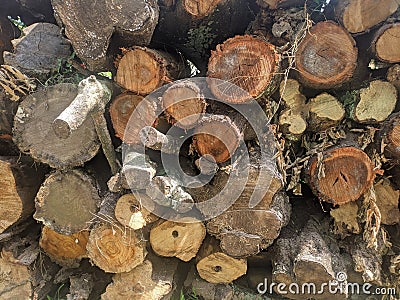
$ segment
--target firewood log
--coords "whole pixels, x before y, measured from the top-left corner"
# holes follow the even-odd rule
[[[72,170],[66,172],[56,171],[48,176],[37,194],[35,199],[36,209],[34,218],[58,233],[70,235],[90,227],[90,223],[98,210],[100,203],[97,184],[93,178],[84,172],[79,170]]]
[[[0,234],[8,228],[28,218],[34,211],[34,202],[35,196],[44,178],[44,171],[41,167],[35,168],[32,161],[25,157],[0,157],[0,184],[1,188],[0,199],[0,209],[1,213],[0,224]]]
[[[135,232],[127,228],[125,229],[121,226],[117,224],[113,224],[102,222],[92,229],[90,233],[87,245],[87,255],[94,264],[106,272],[113,273],[119,273],[128,272],[143,263],[146,255],[145,245],[139,238]]]
[[[178,222],[163,220],[158,223],[154,224],[150,232],[150,243],[154,252],[158,255],[168,257],[176,257],[186,262],[195,257],[206,235],[206,230],[204,224],[198,220],[190,217],[184,217]]]
[[[331,21],[320,22],[310,28],[306,36],[301,41],[296,52],[296,67],[301,82],[306,86],[318,89],[325,89],[338,87],[347,81],[352,77],[357,64],[358,49],[354,40],[346,29]],[[336,48],[339,43],[341,45],[340,49]]]
[[[376,197],[376,205],[378,206],[381,216],[381,223],[383,224],[392,225],[400,222],[399,197],[399,190],[396,190],[388,179],[384,178],[376,183],[374,186]]]
[[[42,229],[41,237],[39,241],[40,246],[53,261],[62,266],[75,267],[79,266],[79,262],[86,254],[86,246],[88,239],[89,235],[89,231],[83,231],[70,235],[66,235],[60,234],[52,230],[49,227],[45,226]]]
[[[61,35],[60,28],[56,25],[48,23],[35,23],[23,29],[23,35],[18,39],[12,40],[13,48],[14,48],[13,52],[4,52],[4,63],[13,66],[29,76],[43,79],[47,77],[50,73],[58,68],[60,60],[68,58],[71,54],[71,49],[69,41]]]
[[[335,0],[334,10],[337,18],[350,33],[364,33],[374,26],[385,20],[398,9],[399,3],[395,0],[385,0],[378,2],[371,0]]]
[[[400,149],[399,151],[400,143],[399,137],[400,131],[400,113],[394,113],[384,122],[380,131],[378,135],[379,139],[380,147],[383,147],[384,153],[388,158],[392,158],[397,160],[400,159]]]
[[[118,66],[116,75],[114,79],[122,87],[132,92],[143,95],[149,94],[163,85],[177,79],[184,78],[186,75],[186,67],[185,62],[170,54],[165,52],[144,47],[135,46],[130,50],[125,51],[121,59],[117,61]]]
[[[10,100],[6,95],[4,91],[0,91],[0,156],[4,156],[17,155],[19,151],[15,144],[13,144],[12,137],[12,130],[14,117],[16,113],[18,106],[18,102]]]
[[[400,62],[400,53],[399,49],[400,41],[399,35],[400,29],[400,23],[396,23],[392,24],[388,24],[383,26],[375,33],[374,38],[372,42],[372,50],[377,58],[382,61],[390,63],[395,63]]]
[[[310,161],[308,171],[309,183],[314,192],[322,200],[337,205],[341,205],[349,202],[358,200],[372,185],[375,177],[374,167],[370,159],[365,152],[354,147],[340,147],[327,150],[317,155],[314,155]]]
[[[112,59],[107,51],[109,50],[115,54],[117,48],[110,47],[111,36],[115,33],[118,37],[124,41],[124,46],[140,45],[145,46],[149,44],[155,27],[157,23],[159,10],[156,1],[148,1],[122,2],[117,6],[112,1],[104,0],[100,2],[87,3],[83,3],[71,1],[62,1],[56,0],[52,2],[57,20],[65,29],[66,35],[71,42],[74,49],[78,56],[90,70],[106,70],[111,68]],[[123,43],[113,40],[118,44]]]
[[[343,106],[336,97],[327,93],[323,93],[318,95],[314,98],[310,99],[309,105],[310,109],[310,113],[308,121],[308,129],[316,132],[325,130],[331,127],[339,124],[345,116],[345,110]]]
[[[212,52],[208,65],[207,80],[212,93],[220,100],[232,103],[244,103],[250,101],[252,97],[256,98],[262,95],[271,95],[278,88],[278,83],[281,57],[278,53],[274,45],[268,43],[263,40],[247,35],[227,39],[224,43],[217,46],[215,51]],[[257,76],[252,75],[257,73]]]
[[[218,240],[210,237],[205,240],[196,257],[196,268],[201,278],[211,283],[230,283],[234,280],[245,274],[247,270],[247,263],[246,259],[233,258],[226,254],[220,249]]]
[[[72,131],[68,138],[64,139],[60,139],[53,130],[53,121],[68,107],[78,94],[78,86],[73,84],[59,84],[41,90],[29,95],[21,102],[14,120],[13,137],[15,142],[22,152],[28,153],[37,160],[48,164],[54,168],[63,169],[81,165],[95,156],[98,151],[100,146],[92,118],[87,118],[76,130]]]
[[[11,41],[12,40],[18,37],[20,33],[19,30],[15,30],[15,29],[12,23],[8,21],[7,14],[1,14],[0,19],[0,26],[2,29],[0,33],[0,64],[4,64],[3,56],[3,52],[12,50],[12,46]]]

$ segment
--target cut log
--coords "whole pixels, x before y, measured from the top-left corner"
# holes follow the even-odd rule
[[[101,299],[104,300],[125,299],[146,300],[150,299],[155,300],[168,299],[176,283],[175,276],[183,270],[179,269],[179,260],[170,258],[168,259],[149,254],[144,262],[129,272],[114,275],[112,283],[108,285],[106,291],[102,294]]]
[[[100,204],[100,199],[98,193],[98,188],[93,178],[81,171],[77,170],[72,170],[67,172],[56,171],[49,176],[42,185],[35,199],[36,207],[34,218],[58,233],[68,235],[73,234],[85,229],[89,228],[91,220],[94,218]]]
[[[298,71],[299,78],[304,85],[318,89],[325,89],[338,87],[352,77],[357,64],[357,58],[358,52],[355,41],[347,31],[339,25],[331,21],[320,22],[310,28],[306,36],[301,41],[296,52],[296,68]],[[336,45],[341,45],[340,50]]]
[[[381,27],[375,34],[374,39],[372,43],[372,50],[378,59],[385,62],[392,63],[400,62],[400,23],[396,23],[392,24],[388,24]]]
[[[352,234],[352,233],[357,234],[361,233],[361,226],[358,221],[358,213],[359,209],[356,202],[350,202],[330,210],[330,214],[334,220],[334,227],[333,232],[339,235],[343,238]]]
[[[205,111],[206,105],[204,98],[199,86],[192,81],[182,81],[173,84],[162,94],[162,102],[165,112],[169,118],[170,122],[175,125],[184,129],[189,129],[195,127]]]
[[[393,65],[388,69],[386,79],[396,87],[399,92],[400,90],[400,65],[398,64],[394,64],[396,65]]]
[[[160,14],[159,23],[155,31],[152,43],[161,49],[166,47],[182,53],[184,57],[191,61],[199,70],[201,75],[205,75],[207,68],[207,63],[211,49],[214,49],[216,45],[233,36],[243,33],[254,16],[253,8],[246,2],[238,0],[218,0],[214,1],[204,0],[184,0],[182,1],[165,1],[160,4]],[[225,17],[229,14],[229,18]]]
[[[78,300],[89,299],[89,297],[94,287],[93,276],[88,273],[84,273],[82,274],[70,276],[70,293],[66,295],[68,300]]]
[[[16,145],[13,144],[12,137],[12,130],[14,117],[16,113],[18,106],[18,102],[12,101],[5,95],[4,91],[0,91],[0,156],[4,156],[17,155],[19,151]]]
[[[13,66],[29,76],[43,79],[59,67],[59,61],[68,58],[72,53],[69,41],[62,36],[60,28],[56,25],[48,23],[37,23],[29,26],[24,29],[21,38],[13,40],[12,42],[14,50],[13,53],[8,52],[4,52],[4,63]]]
[[[195,134],[193,137],[193,145],[197,152],[200,156],[211,155],[217,163],[221,163],[227,161],[234,153],[243,139],[242,129],[237,126],[228,116],[220,115],[209,115],[211,116],[204,117],[195,129]]]
[[[381,224],[392,225],[400,222],[399,197],[399,190],[394,189],[394,188],[389,180],[384,178],[375,184],[374,187],[376,198],[376,205],[378,206],[381,216]]]
[[[397,90],[391,83],[378,80],[370,82],[368,87],[359,90],[352,93],[354,101],[354,109],[350,113],[352,118],[358,122],[363,123],[378,123],[383,121],[394,111],[397,101]]]
[[[86,252],[86,246],[88,239],[89,235],[89,231],[83,231],[76,233],[72,235],[63,235],[51,230],[48,226],[43,226],[41,237],[39,243],[40,246],[53,261],[62,266],[73,267],[78,267],[81,259],[85,256]]]
[[[108,0],[103,0],[100,2],[94,2],[89,4],[72,1],[53,0],[52,3],[58,23],[62,23],[66,34],[78,56],[87,66],[91,70],[105,70],[110,69],[112,60],[110,56],[114,54],[118,46],[122,46],[120,42],[115,45],[116,49],[110,49],[109,45],[111,37],[115,32],[124,42],[123,46],[141,45],[144,46],[148,45],[151,39],[153,32],[158,20],[158,6],[156,1],[147,1],[143,0],[134,2],[126,1],[122,2],[117,5],[113,2]],[[109,50],[114,53],[108,53]]]
[[[6,229],[15,224],[16,225],[20,222],[28,218],[34,211],[34,202],[35,196],[40,186],[44,179],[44,172],[40,167],[35,168],[32,161],[26,158],[10,157],[0,157],[0,233],[4,232]]]
[[[399,3],[395,0],[383,0],[378,2],[374,0],[338,0],[335,4],[335,12],[336,16],[350,33],[362,33],[373,27],[386,19],[397,10]]]
[[[112,101],[109,110],[112,124],[115,131],[115,135],[125,143],[131,145],[140,144],[139,132],[143,126],[151,126],[157,119],[156,107],[152,106],[150,101],[141,102],[144,98],[142,96],[127,92],[119,95]],[[138,106],[140,102],[143,107],[140,111],[142,113],[136,112],[131,120],[131,116]],[[126,130],[128,126],[129,130]]]
[[[343,147],[341,148],[329,149],[323,152],[319,155],[314,155],[310,161],[308,171],[309,179],[309,183],[314,192],[321,200],[337,205],[341,205],[349,202],[358,200],[372,185],[375,177],[374,167],[369,157],[363,151],[353,147]]]
[[[100,144],[98,140],[93,120],[90,118],[86,119],[81,126],[71,133],[69,137],[65,139],[60,139],[55,133],[52,126],[53,122],[70,104],[74,100],[78,93],[78,89],[77,85],[71,84],[60,84],[43,89],[28,96],[21,102],[14,120],[14,141],[22,152],[28,153],[37,160],[49,164],[52,168],[63,169],[81,165],[95,156],[99,149]]]
[[[170,154],[178,154],[182,145],[185,141],[181,138],[170,135],[166,135],[157,130],[157,129],[150,126],[146,126],[141,129],[139,133],[142,144],[146,147],[155,150]]]
[[[115,81],[121,86],[129,91],[143,95],[149,94],[166,83],[186,76],[186,67],[184,62],[165,52],[144,47],[135,46],[131,50],[125,51],[122,58],[117,62],[118,66]]]
[[[124,177],[129,188],[135,190],[146,189],[147,186],[149,186],[153,178],[156,174],[156,164],[150,160],[148,156],[142,153],[137,152],[133,150],[126,150],[126,153],[124,153],[122,173]]]
[[[136,235],[136,233],[127,229],[122,229],[109,223],[101,223],[91,230],[87,247],[87,253],[92,262],[101,269],[106,272],[113,273],[117,273],[128,272],[143,263],[146,255],[145,245],[139,239]]]
[[[162,221],[157,224],[154,224],[150,232],[150,243],[154,252],[158,255],[166,257],[176,257],[183,261],[187,262],[188,261],[195,257],[206,235],[206,229],[203,223],[196,219],[189,217],[183,217],[180,222],[166,221]]]
[[[191,195],[182,188],[180,182],[170,177],[166,176],[155,176],[152,180],[150,184],[146,189],[146,194],[156,203],[161,206],[170,208],[174,210],[179,213],[184,213],[188,212],[192,209],[194,205],[194,201]]]
[[[282,227],[286,226],[289,220],[291,209],[288,198],[284,192],[279,192],[274,195],[272,202],[269,201],[271,197],[265,197],[255,206],[250,207],[248,198],[244,197],[240,197],[229,209],[218,216],[210,220],[207,224],[207,232],[221,240],[220,248],[230,256],[239,257],[246,257],[257,254],[263,249],[269,247],[278,236]]]
[[[315,132],[323,131],[333,126],[337,125],[341,122],[345,115],[345,110],[342,104],[338,100],[338,99],[330,94],[326,93],[322,93],[311,99],[309,103],[310,113],[308,121],[309,129]]]
[[[396,159],[400,159],[400,113],[395,113],[389,117],[383,124],[382,128],[379,133],[379,140],[384,148],[384,153],[390,158]]]
[[[125,194],[119,198],[116,204],[115,211],[115,216],[118,221],[123,225],[135,230],[142,228],[158,220],[160,218],[147,209],[149,201],[148,200],[144,206],[142,203],[142,198],[147,197],[145,194],[141,194],[139,199],[133,194]]]
[[[275,91],[278,86],[277,82],[279,77],[280,62],[281,58],[274,46],[260,39],[246,35],[228,39],[222,44],[217,46],[215,51],[212,52],[208,65],[207,80],[209,86],[212,92],[218,99],[232,103],[244,103],[250,101],[252,97],[256,98],[262,95],[270,95]]]
[[[286,107],[286,109],[282,111],[279,117],[279,124],[281,127],[282,132],[283,132],[290,136],[294,139],[298,139],[304,133],[307,128],[307,122],[306,122],[309,112],[309,108],[306,103],[307,99],[300,91],[300,84],[296,80],[292,79],[288,79],[281,82],[280,87],[280,91],[281,99],[283,99]]]
[[[201,278],[211,283],[230,283],[245,274],[247,270],[247,263],[246,259],[240,259],[231,257],[223,252],[218,246],[219,242],[214,238],[207,238],[200,250],[196,258],[196,268]]]

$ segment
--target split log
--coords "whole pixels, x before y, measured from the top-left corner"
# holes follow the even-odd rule
[[[309,183],[315,194],[322,200],[336,205],[340,205],[357,200],[372,186],[375,176],[374,166],[368,156],[363,151],[353,147],[342,147],[326,150],[318,155],[314,155],[310,160],[308,169]]]
[[[78,267],[80,261],[86,254],[86,246],[88,239],[89,235],[89,231],[83,231],[70,235],[66,235],[60,234],[52,230],[49,227],[45,226],[42,229],[41,237],[39,241],[39,245],[54,262],[62,266],[71,267]]]
[[[32,161],[24,157],[0,157],[0,212],[0,233],[2,233],[8,228],[13,225],[15,225],[31,216],[34,210],[34,202],[35,196],[44,178],[44,173],[40,166],[35,168]]]
[[[319,131],[323,131],[331,127],[339,124],[345,116],[345,110],[342,104],[338,100],[338,99],[330,94],[326,93],[322,93],[311,99],[309,103],[310,113],[308,121],[308,128],[313,131],[317,132]]]
[[[186,67],[185,62],[165,52],[144,47],[135,46],[130,50],[124,51],[122,58],[117,61],[118,66],[115,81],[122,87],[132,92],[144,95],[149,94],[166,83],[182,78],[186,76]]]
[[[347,31],[339,25],[331,21],[320,22],[310,28],[306,36],[301,41],[296,52],[296,66],[299,78],[304,85],[318,89],[325,89],[338,87],[347,81],[352,77],[357,65],[357,58],[358,52],[355,41]],[[341,45],[340,49],[336,46],[339,44]]]
[[[363,123],[378,123],[383,121],[394,111],[397,101],[397,89],[390,83],[379,80],[375,80],[369,83],[368,87],[352,92],[350,97],[354,99],[350,99],[354,104],[353,108],[350,113],[351,117],[358,122]]]
[[[200,156],[210,155],[218,163],[226,162],[233,154],[243,140],[242,128],[239,128],[228,116],[220,115],[209,115],[211,116],[204,117],[195,129],[195,134],[192,139],[194,148]]]
[[[104,271],[110,273],[119,273],[128,272],[143,263],[146,254],[145,246],[141,240],[137,237],[135,232],[128,229],[123,229],[115,225],[108,223],[101,223],[91,230],[87,246],[87,255],[94,264]]]
[[[180,222],[166,221],[161,221],[157,224],[154,224],[150,232],[150,243],[154,252],[158,255],[166,257],[176,257],[183,261],[187,262],[188,261],[195,257],[206,235],[206,229],[203,223],[196,219],[189,217],[183,217]]]
[[[381,224],[392,225],[400,222],[399,197],[399,190],[394,189],[394,188],[389,180],[384,178],[376,183],[374,187],[376,198],[376,205],[378,206],[381,216]]]
[[[159,3],[160,7],[160,14],[159,23],[155,31],[152,43],[154,43],[160,48],[168,48],[176,50],[180,52],[197,67],[202,75],[206,74],[207,64],[211,49],[214,49],[216,45],[233,36],[244,32],[249,23],[254,18],[254,13],[248,3],[238,0],[229,0],[225,1],[219,0],[214,1],[196,0],[170,1],[166,0]],[[229,14],[229,18],[225,17]]]
[[[31,77],[44,78],[59,67],[59,60],[66,59],[72,54],[69,41],[61,35],[61,29],[56,25],[48,23],[36,23],[25,28],[21,38],[12,40],[14,50],[13,53],[8,52],[4,52],[4,63],[14,67]]]
[[[350,33],[363,33],[386,19],[396,11],[399,5],[398,1],[394,0],[385,0],[377,2],[373,0],[337,0],[335,4],[334,10],[337,18]]]
[[[278,86],[280,63],[281,57],[278,53],[274,45],[268,43],[263,40],[247,35],[227,39],[223,44],[217,46],[215,51],[212,52],[208,65],[207,80],[209,86],[212,92],[218,99],[232,103],[245,103],[262,95],[270,95],[275,91]],[[253,74],[257,74],[256,78]]]
[[[399,51],[400,43],[400,23],[395,23],[393,24],[388,24],[383,26],[375,33],[374,38],[372,42],[372,50],[376,57],[383,62],[394,63],[400,62],[400,49]]]
[[[157,23],[159,10],[156,1],[146,1],[142,0],[133,2],[127,1],[121,2],[118,6],[113,2],[108,0],[104,0],[100,2],[86,3],[71,1],[54,0],[52,3],[58,22],[63,25],[66,34],[79,58],[85,63],[90,70],[96,71],[109,69],[111,66],[111,55],[115,54],[117,47],[122,45],[121,41],[114,40],[116,49],[109,47],[111,36],[115,33],[123,42],[124,47],[135,45],[140,45],[145,46],[149,44],[155,27]]]
[[[143,126],[149,126],[157,121],[156,107],[154,107],[150,101],[143,100],[144,97],[129,92],[118,95],[112,102],[109,109],[112,124],[115,131],[115,135],[125,143],[131,145],[140,144],[139,133]],[[141,114],[137,111],[133,116],[133,113],[140,103],[144,106],[140,110]]]
[[[230,283],[245,274],[247,270],[247,263],[246,259],[233,258],[223,252],[218,245],[220,243],[214,238],[207,238],[205,241],[196,258],[196,268],[201,278],[211,283]]]
[[[149,254],[144,262],[129,272],[125,273],[115,274],[113,277],[113,282],[107,286],[106,292],[101,295],[101,300],[126,299],[146,300],[151,299],[157,300],[166,299],[170,299],[171,293],[175,287],[176,283],[176,276],[182,271],[179,267],[179,261],[176,259],[158,257],[154,255]]]
[[[37,160],[49,164],[52,168],[63,169],[81,165],[93,158],[99,150],[99,142],[92,118],[87,118],[82,125],[72,132],[68,138],[64,139],[60,139],[55,133],[52,125],[54,120],[68,107],[78,94],[78,89],[77,85],[71,84],[60,84],[43,89],[28,96],[21,102],[14,120],[14,140],[21,152],[28,153]]]
[[[189,129],[195,127],[205,111],[206,107],[206,103],[200,87],[192,81],[182,81],[173,84],[162,94],[162,102],[165,114],[167,115],[170,122],[175,125],[184,129]]]
[[[58,233],[68,235],[73,234],[88,228],[98,209],[100,202],[97,185],[93,178],[79,170],[73,170],[66,172],[56,171],[46,178],[35,198],[36,208],[34,218]]]
[[[394,113],[384,122],[382,127],[379,133],[379,138],[380,146],[383,147],[384,154],[390,158],[396,159],[400,159],[400,138],[399,140],[400,132],[400,113]]]
[[[119,198],[116,204],[115,211],[115,216],[118,221],[123,225],[135,230],[142,228],[158,220],[158,216],[152,214],[152,209],[148,210],[149,206],[149,200],[145,201],[147,204],[142,204],[143,198],[149,198],[144,194],[140,194],[139,200],[134,194],[125,194]]]
[[[256,206],[249,206],[249,199],[245,197],[241,197],[226,211],[207,222],[207,232],[221,240],[220,248],[229,255],[235,257],[246,257],[257,254],[263,249],[269,247],[278,236],[282,227],[286,226],[289,220],[291,209],[288,198],[284,192],[278,192],[273,197],[271,203],[269,196],[263,198]]]

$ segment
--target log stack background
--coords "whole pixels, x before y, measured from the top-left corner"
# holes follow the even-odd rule
[[[400,299],[400,106],[398,100],[400,89],[400,9],[398,0],[333,0],[329,2],[293,0],[232,0],[214,1],[194,0],[108,1],[10,0],[0,4],[0,140],[0,299],[44,299],[58,295],[68,299],[261,299],[267,295],[258,294],[257,286],[265,281],[287,284],[322,283],[337,279],[337,274],[346,274],[348,282],[396,289],[397,294],[382,299]],[[127,123],[131,114],[146,96],[164,85],[192,76],[206,76],[233,83],[249,93],[241,93],[232,86],[209,80],[203,87],[189,81],[181,81],[159,92],[157,105],[147,105],[134,124]],[[188,179],[166,174],[160,160],[160,151],[165,155],[179,154],[181,166],[189,176],[212,177],[211,182],[201,187],[191,185]],[[246,107],[251,95],[265,111],[252,117],[266,120],[263,137],[256,137],[249,124],[233,107]],[[218,217],[201,203],[214,196],[238,199]],[[283,293],[275,288],[269,298],[365,299],[345,294],[295,295]],[[235,168],[235,160],[240,160],[243,143],[248,148],[247,176]],[[269,186],[257,206],[248,206],[252,193],[257,193],[257,184]],[[87,107],[73,102],[77,96],[88,102],[99,90],[101,102]],[[259,153],[262,147],[270,148],[273,159],[265,160]],[[133,148],[122,164],[121,143]],[[22,20],[27,28],[18,27],[10,22],[9,17]],[[229,176],[233,177],[233,186],[221,194]],[[220,138],[203,133],[204,129],[223,134]],[[146,146],[146,155],[135,151],[137,145]],[[155,215],[154,211],[167,212],[165,219]],[[111,72],[112,79],[105,78],[98,72]],[[244,190],[238,193],[234,187],[244,183]],[[190,99],[176,104],[176,99],[183,96]],[[165,134],[174,123],[178,130]],[[81,120],[76,127],[68,117]],[[68,106],[73,113],[60,115]],[[181,140],[188,132],[192,138]],[[203,222],[200,215],[211,219]]]

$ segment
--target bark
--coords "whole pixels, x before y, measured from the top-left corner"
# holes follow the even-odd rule
[[[134,93],[145,95],[149,94],[163,85],[177,79],[186,77],[187,73],[185,62],[170,54],[165,52],[144,47],[135,46],[130,50],[124,52],[122,58],[118,60],[117,72],[115,78],[116,83],[122,87]]]
[[[132,151],[127,152],[124,158],[122,171],[121,171],[124,177],[129,188],[135,190],[146,189],[150,184],[153,178],[156,174],[156,168],[155,163],[151,161],[147,155],[132,150]]]
[[[17,158],[19,157],[0,157],[0,191],[0,209],[1,213],[0,224],[0,233],[3,233],[6,229],[27,219],[34,212],[34,202],[35,196],[44,178],[44,171],[39,165],[36,169],[32,164],[34,163],[25,157]]]
[[[274,45],[268,43],[261,39],[255,38],[247,35],[227,39],[224,43],[217,46],[215,51],[212,52],[208,65],[207,80],[209,87],[214,95],[220,100],[232,103],[245,103],[262,95],[270,96],[278,87],[277,82],[279,78],[280,64],[281,57],[278,53]],[[256,72],[257,76],[253,76]]]
[[[334,10],[337,18],[350,33],[357,34],[363,33],[386,19],[397,10],[399,3],[395,0],[385,0],[378,2],[371,0],[336,0],[334,3]]]
[[[388,157],[396,160],[400,159],[400,143],[399,139],[400,129],[400,113],[394,113],[384,122],[380,131],[378,135],[378,141],[380,142],[380,146],[383,147],[384,154]]]
[[[87,252],[88,256],[92,262],[94,264],[104,271],[110,273],[119,273],[128,272],[143,263],[146,255],[145,244],[137,237],[136,233],[128,229],[122,228],[116,224],[103,222],[98,224],[96,227],[91,230],[87,246]]]
[[[85,230],[71,235],[66,235],[60,234],[54,231],[45,225],[42,229],[42,233],[39,242],[40,247],[42,248],[51,259],[54,262],[61,266],[72,267],[78,267],[81,259],[86,256],[86,246],[89,236],[89,232]]]
[[[11,41],[19,36],[20,32],[17,28],[14,27],[12,23],[8,20],[7,15],[8,14],[1,14],[0,19],[0,29],[1,27],[0,36],[0,64],[4,64],[3,55],[4,51],[8,51],[8,52],[12,50],[12,46]]]
[[[233,258],[223,252],[218,245],[220,243],[214,238],[207,238],[200,250],[196,258],[196,267],[200,277],[208,282],[216,284],[226,284],[231,282],[245,274],[247,270],[247,263],[246,259]]]
[[[310,28],[306,36],[301,41],[296,52],[296,67],[300,81],[305,85],[317,89],[325,89],[338,87],[347,81],[352,77],[357,64],[358,49],[354,40],[346,29],[331,21],[320,22]],[[336,47],[340,44],[340,50]]]
[[[89,118],[85,120],[81,126],[71,133],[69,137],[65,139],[58,138],[53,129],[52,125],[54,120],[68,107],[78,94],[78,89],[76,85],[72,84],[59,84],[41,90],[29,95],[21,102],[14,120],[14,141],[22,152],[29,153],[34,159],[47,164],[54,168],[63,169],[81,165],[95,156],[99,149],[99,143],[93,120]]]
[[[187,262],[188,261],[195,257],[206,235],[206,230],[203,223],[191,217],[186,217],[181,219],[181,222],[165,221],[161,221],[153,226],[150,232],[150,243],[154,252],[158,255],[166,257],[176,257],[183,261]]]
[[[375,177],[374,167],[369,157],[362,151],[353,147],[338,147],[340,148],[329,149],[317,155],[314,155],[310,161],[308,171],[309,183],[314,192],[321,200],[337,205],[342,205],[346,203],[358,200],[372,185]]]
[[[206,108],[206,103],[200,87],[193,82],[189,81],[181,81],[172,85],[162,94],[162,102],[164,109],[164,111],[167,115],[170,122],[176,126],[185,129],[194,128],[201,118]]]
[[[399,92],[400,90],[400,66],[399,64],[395,64],[388,68],[386,79],[396,87]]]
[[[62,36],[59,27],[53,24],[47,23],[37,23],[31,25],[24,29],[22,36],[18,39],[12,40],[13,48],[13,52],[4,52],[3,56],[5,64],[13,66],[29,76],[45,79],[51,72],[59,67],[59,60],[66,59],[72,54],[69,41]]]
[[[140,131],[139,136],[140,134],[140,139],[143,145],[148,148],[155,150],[161,151],[168,154],[179,154],[182,145],[184,141],[183,139],[170,135],[166,135],[157,130],[157,129],[150,126],[144,126]]]
[[[145,126],[155,125],[157,118],[156,107],[149,101],[144,100],[142,96],[131,93],[123,93],[114,98],[109,109],[112,124],[115,131],[115,135],[127,144],[132,145],[140,144],[139,131]],[[144,109],[140,109],[140,113],[133,113],[138,106],[140,102]]]
[[[14,117],[16,113],[18,106],[18,102],[12,101],[7,97],[2,90],[0,93],[0,155],[2,156],[17,155],[19,151],[15,144],[13,144],[12,139],[12,130]]]
[[[53,0],[52,3],[58,22],[65,27],[65,32],[79,58],[85,63],[90,70],[97,71],[106,70],[111,68],[112,57],[119,46],[128,47],[134,45],[140,45],[145,46],[149,44],[158,19],[159,10],[156,1],[137,1],[133,2],[125,1],[116,6],[112,1],[106,0],[99,2],[88,3],[69,1]],[[120,41],[114,39],[115,44],[110,48],[111,36],[114,34],[119,37]]]
[[[92,177],[79,170],[72,170],[67,172],[56,171],[49,176],[42,185],[35,199],[36,207],[34,218],[58,233],[69,235],[89,228],[91,221],[97,212],[100,204],[100,199],[97,184]]]

